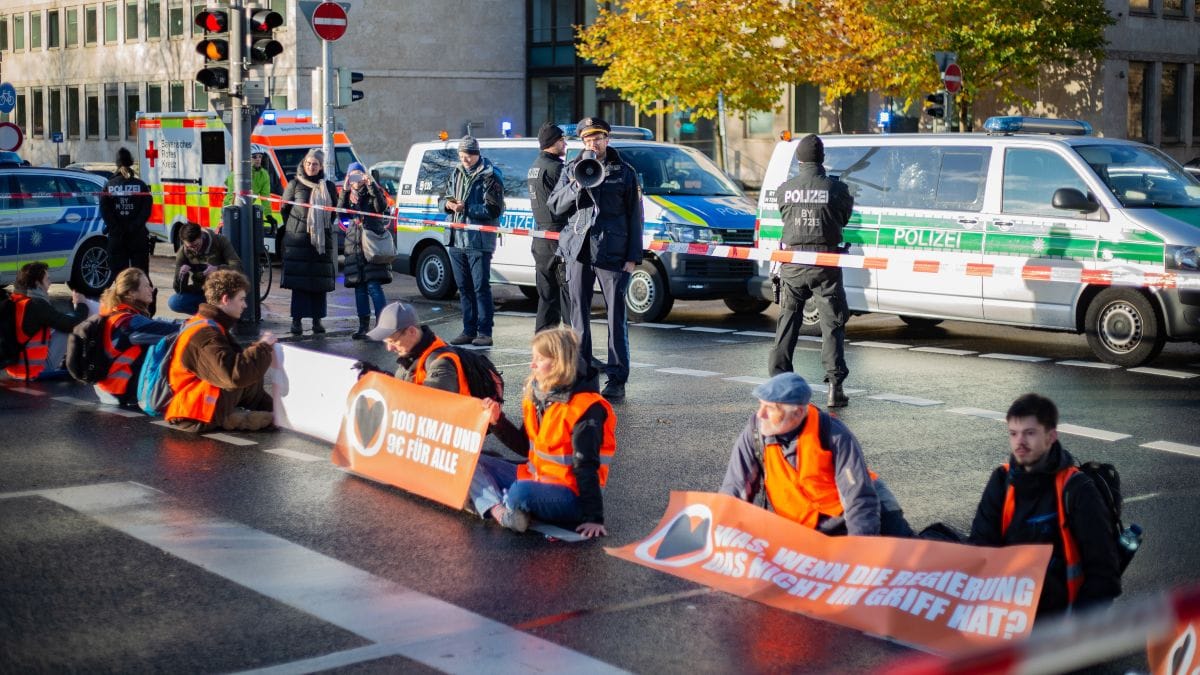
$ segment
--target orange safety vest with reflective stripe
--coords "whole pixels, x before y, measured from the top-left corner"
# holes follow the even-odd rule
[[[577,422],[591,406],[598,402],[603,405],[607,415],[604,425],[599,457],[600,463],[598,474],[600,486],[606,485],[610,465],[616,449],[615,433],[616,417],[611,406],[598,392],[580,392],[574,394],[567,403],[551,403],[545,410],[539,422],[535,403],[527,398],[523,401],[524,427],[531,440],[531,446],[528,462],[518,467],[518,479],[567,486],[578,496],[579,490],[573,467],[573,456],[572,433]]]
[[[112,364],[105,379],[95,384],[98,388],[115,396],[120,396],[125,394],[133,378],[133,365],[144,351],[143,345],[133,345],[122,351],[116,351],[113,340],[113,331],[130,322],[137,311],[127,305],[121,304],[106,318],[103,338],[105,351]]]
[[[220,388],[203,380],[183,365],[182,358],[191,340],[200,329],[210,325],[223,333],[225,329],[215,322],[197,315],[192,317],[183,327],[172,352],[168,378],[173,395],[168,405],[165,415],[165,420],[186,419],[209,423],[213,417],[220,392]]]
[[[785,459],[782,446],[777,443],[767,445],[764,449],[763,463],[765,476],[764,485],[771,505],[779,515],[813,529],[819,525],[821,516],[838,517],[844,513],[835,477],[833,453],[821,443],[819,431],[819,410],[810,403],[802,429],[796,440],[796,465],[792,466]],[[868,472],[872,481],[878,478],[874,472]]]
[[[1081,556],[1077,545],[1069,530],[1066,520],[1066,511],[1064,503],[1065,486],[1072,476],[1079,472],[1077,467],[1071,466],[1057,472],[1055,480],[1056,496],[1058,511],[1058,522],[1066,564],[1066,581],[1069,604],[1073,605],[1084,581]],[[1015,509],[1015,492],[1010,480],[1007,486],[1002,513],[1001,536],[1003,537],[1012,521]],[[1007,474],[1010,465],[1006,463],[1002,465]]]
[[[470,390],[460,358],[444,341],[439,338],[435,337],[430,345],[420,356],[416,362],[416,369],[413,374],[412,383],[422,385],[426,379],[428,370],[426,366],[430,359],[443,358],[451,360],[457,367],[459,394],[470,396]],[[439,354],[433,353],[440,350]]]
[[[14,379],[34,380],[45,370],[52,367],[49,363],[49,348],[51,336],[51,328],[46,326],[31,335],[26,334],[23,329],[25,313],[31,298],[23,294],[13,292],[10,297],[15,304],[15,334],[18,342],[23,345],[22,361],[5,368],[7,374]]]

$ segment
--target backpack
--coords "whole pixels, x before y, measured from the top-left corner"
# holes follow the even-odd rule
[[[1119,473],[1112,464],[1090,461],[1079,465],[1078,470],[1090,478],[1100,495],[1106,506],[1118,540],[1125,530],[1121,519],[1123,503]],[[1130,549],[1118,541],[1118,556],[1120,573],[1124,572],[1136,553],[1137,549]]]
[[[147,350],[138,384],[137,393],[138,407],[149,416],[156,417],[164,413],[174,395],[169,379],[169,374],[175,346],[179,338],[190,326],[190,321],[179,332],[163,337]],[[216,327],[215,323],[208,320],[202,321],[211,326]]]
[[[475,350],[462,349],[452,345],[447,345],[443,350],[455,353],[459,358],[468,387],[471,396],[477,398],[490,398],[503,403],[504,382],[501,374],[488,357]],[[431,358],[438,358],[438,353],[431,354]]]
[[[24,346],[17,337],[16,322],[16,303],[6,289],[0,288],[0,368],[16,364],[22,360],[24,353]]]
[[[105,379],[112,365],[112,361],[105,344],[105,330],[108,317],[97,314],[89,317],[75,326],[68,338],[65,358],[67,370],[74,379],[87,384],[95,384]]]

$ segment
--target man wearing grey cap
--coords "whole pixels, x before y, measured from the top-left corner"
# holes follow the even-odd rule
[[[415,309],[411,304],[398,301],[385,306],[375,327],[366,334],[369,339],[384,342],[387,350],[396,354],[398,367],[395,377],[417,384],[454,393],[469,395],[465,377],[456,356],[443,341],[429,327],[420,325]]]
[[[828,535],[877,535],[906,537],[914,535],[895,497],[877,475],[867,469],[862,449],[857,440],[842,421],[811,404],[812,390],[802,377],[790,372],[777,375],[754,389],[753,394],[759,401],[758,411],[750,419],[737,439],[719,492],[753,503],[764,492],[763,505],[784,517]]]
[[[496,247],[497,233],[455,228],[449,231],[449,257],[455,281],[459,291],[463,320],[463,332],[449,342],[455,345],[471,344],[491,347],[494,309],[490,283],[490,262]],[[458,146],[459,165],[449,174],[439,206],[448,216],[451,223],[496,226],[505,208],[503,177],[499,169],[481,155],[478,140],[468,135],[461,139]]]

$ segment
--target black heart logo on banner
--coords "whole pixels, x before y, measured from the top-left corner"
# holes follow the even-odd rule
[[[708,518],[704,518],[694,527],[690,516],[684,515],[674,521],[662,539],[655,554],[655,560],[665,560],[704,549],[706,545],[711,522]]]
[[[357,433],[363,447],[371,447],[383,421],[385,410],[384,402],[360,396],[355,407],[355,421]]]

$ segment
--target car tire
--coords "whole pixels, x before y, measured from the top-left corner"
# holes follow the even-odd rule
[[[1160,353],[1166,341],[1162,328],[1162,322],[1150,300],[1139,291],[1123,288],[1107,288],[1099,293],[1088,306],[1084,326],[1089,346],[1097,357],[1105,362],[1125,367],[1136,367],[1151,361]]]
[[[806,302],[802,312],[802,322],[798,334],[806,336],[821,336],[820,317],[820,312],[816,305],[814,299],[810,297]]]
[[[430,245],[423,249],[418,255],[414,273],[418,289],[424,297],[434,300],[444,300],[453,296],[456,290],[454,279],[448,255],[443,247],[435,245]]]
[[[518,285],[518,288],[524,296],[526,298],[530,300],[538,300],[539,296],[537,286],[532,286]]]
[[[943,322],[943,319],[938,319],[905,315],[900,315],[899,318],[910,328],[921,330],[930,329],[937,326]]]
[[[113,278],[107,248],[107,241],[103,238],[98,237],[87,240],[77,251],[74,258],[70,282],[72,288],[89,297],[98,297],[111,283]]]
[[[765,299],[748,296],[723,298],[723,302],[733,313],[749,315],[761,313],[771,306],[771,302]]]
[[[639,322],[655,322],[667,317],[673,306],[674,299],[671,295],[665,274],[657,264],[650,260],[645,260],[637,265],[631,275],[625,297],[628,319]]]

